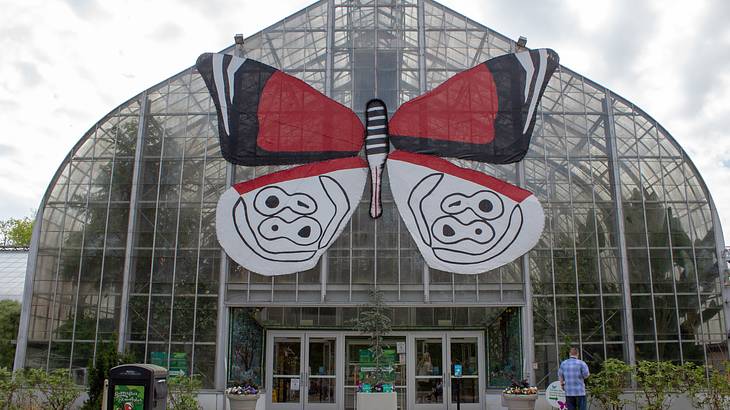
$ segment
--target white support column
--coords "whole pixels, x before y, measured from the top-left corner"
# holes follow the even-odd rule
[[[225,390],[227,382],[228,352],[229,311],[226,302],[226,294],[228,274],[230,267],[229,260],[225,251],[221,248],[220,255],[221,260],[220,263],[217,314],[216,341],[216,361],[214,379],[215,390]],[[232,163],[226,162],[226,176],[225,185],[226,189],[234,184],[235,174],[235,167]],[[244,42],[234,37],[236,44],[234,51],[234,55],[241,58],[245,57]]]
[[[523,359],[523,378],[527,378],[531,385],[535,385],[536,379],[534,370],[535,356],[534,326],[531,282],[529,256],[529,253],[525,253],[520,259],[524,280],[524,288],[523,293],[525,302],[521,317],[522,325],[522,343],[525,356]],[[517,164],[517,171],[518,185],[525,188],[525,166],[523,160]]]
[[[218,298],[218,309],[216,337],[216,361],[214,383],[216,390],[225,390],[227,381],[228,353],[228,346],[229,312],[226,303],[226,288],[228,273],[230,268],[229,260],[224,250],[221,249],[220,255],[221,259],[220,264]],[[227,162],[226,167],[226,188],[233,185],[235,169],[233,164]]]
[[[45,207],[46,198],[44,197],[36,215],[34,223],[31,242],[27,260],[26,275],[23,295],[20,320],[14,361],[13,370],[18,370],[24,367],[27,348],[29,326],[33,293],[34,280],[38,251],[39,246],[43,212]]]
[[[611,92],[605,88],[606,98],[604,101],[604,108],[606,116],[606,122],[604,125],[607,133],[606,138],[609,157],[609,166],[611,173],[611,177],[614,199],[614,204],[616,211],[616,224],[619,258],[620,256],[620,267],[622,278],[622,292],[624,309],[625,339],[627,357],[629,364],[635,364],[636,360],[630,284],[626,239],[625,238],[624,215],[621,196],[620,173],[618,161],[618,154],[616,144],[616,135],[614,125],[614,118],[611,102]]]
[[[725,328],[723,329],[726,333],[726,343],[728,351],[730,351],[730,287],[726,285],[727,281],[725,269],[726,269],[727,264],[724,257],[724,237],[721,226],[721,222],[714,201],[708,191],[708,201],[710,205],[715,235],[718,263],[718,267],[720,278],[721,290],[725,320]]]
[[[424,0],[418,0],[417,4],[418,10],[417,14],[418,24],[418,43],[419,77],[419,86],[421,94],[426,93],[426,62],[425,39],[425,9]]]
[[[135,160],[134,160],[127,232],[123,273],[122,292],[120,304],[120,317],[118,327],[117,351],[121,352],[125,351],[128,325],[128,309],[130,288],[131,270],[133,269],[132,256],[133,255],[135,226],[137,221],[138,201],[138,195],[140,188],[142,154],[144,147],[144,143],[147,106],[147,93],[145,90],[140,96],[140,108],[138,120],[138,127],[136,141]]]

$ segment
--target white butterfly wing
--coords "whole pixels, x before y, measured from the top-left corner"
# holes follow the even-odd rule
[[[542,232],[544,225],[544,212],[537,198],[530,192],[475,170],[461,168],[443,159],[432,156],[396,151],[389,155],[387,165],[392,193],[400,214],[426,262],[432,268],[456,273],[473,274],[484,272],[511,262],[534,247]]]
[[[367,164],[360,158],[352,157],[309,164],[270,174],[234,185],[221,196],[217,206],[216,229],[219,242],[227,254],[241,266],[251,271],[269,276],[286,274],[308,270],[314,267],[321,256],[340,234],[351,217],[362,196],[367,176]]]

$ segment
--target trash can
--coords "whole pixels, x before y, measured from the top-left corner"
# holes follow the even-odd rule
[[[115,367],[110,370],[107,400],[104,409],[109,410],[165,410],[167,398],[167,369],[160,366],[148,364],[128,364]]]

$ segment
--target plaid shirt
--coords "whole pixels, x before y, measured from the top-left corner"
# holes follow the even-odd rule
[[[560,379],[565,381],[564,389],[566,396],[586,396],[584,379],[590,375],[588,367],[585,362],[579,359],[571,357],[561,363],[558,373]]]

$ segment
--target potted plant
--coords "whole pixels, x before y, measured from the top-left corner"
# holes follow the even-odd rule
[[[535,403],[538,397],[538,387],[530,386],[528,380],[516,381],[513,380],[511,386],[502,391],[502,406],[506,407],[510,410],[533,410],[535,407]]]
[[[364,380],[358,385],[358,389],[356,405],[358,410],[397,410],[397,397],[392,384],[392,378],[393,368],[384,351],[384,336],[391,332],[392,321],[387,313],[388,309],[385,305],[382,293],[376,290],[371,290],[370,294],[371,302],[361,310],[354,324],[356,330],[369,336],[369,368],[364,374]]]
[[[228,398],[230,410],[255,410],[257,401],[259,397],[259,388],[253,384],[247,383],[240,385],[235,385],[226,389],[225,393]]]

